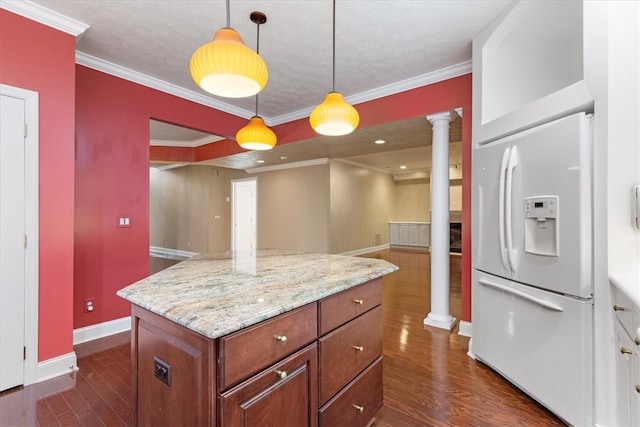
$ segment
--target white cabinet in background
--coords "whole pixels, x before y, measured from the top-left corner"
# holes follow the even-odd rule
[[[615,318],[616,350],[617,358],[618,420],[617,426],[640,426],[640,308],[627,295],[614,285],[612,289],[613,310]]]
[[[389,225],[390,246],[396,246],[419,247],[427,248],[430,244],[430,223],[404,222],[391,222]]]

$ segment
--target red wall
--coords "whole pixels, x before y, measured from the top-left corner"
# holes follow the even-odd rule
[[[237,129],[244,126],[245,120],[198,104],[78,65],[76,69],[76,114],[75,259],[73,307],[75,328],[112,320],[130,315],[130,304],[116,295],[116,291],[149,275],[149,119],[154,118],[221,135],[234,135]],[[117,216],[130,216],[132,226],[128,228],[117,228]],[[84,313],[85,299],[94,299],[94,312]]]
[[[39,337],[38,360],[42,361],[72,352],[73,312],[72,308],[73,288],[73,273],[74,175],[75,37],[0,9],[0,83],[39,92],[39,298],[38,319]]]

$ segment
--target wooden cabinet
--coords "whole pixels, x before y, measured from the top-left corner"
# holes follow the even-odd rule
[[[220,426],[251,426],[270,427],[293,426],[316,426],[318,421],[317,414],[317,344],[313,343],[277,364],[270,367],[221,395],[220,400]]]
[[[618,425],[640,426],[640,308],[629,298],[617,288],[613,286],[613,311],[616,319],[615,324],[617,362],[618,414]]]
[[[367,426],[383,403],[382,390],[382,279],[376,279],[365,284],[319,301],[320,335],[318,340],[319,362],[319,380],[320,426]]]
[[[193,426],[318,426],[367,426],[382,404],[382,279],[378,278],[216,339],[210,339],[136,305],[132,305],[132,357],[134,373],[134,422],[140,426],[170,425]]]

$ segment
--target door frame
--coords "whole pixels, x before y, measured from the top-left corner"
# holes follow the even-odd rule
[[[254,222],[254,239],[255,249],[257,250],[257,203],[258,194],[257,193],[257,177],[248,178],[236,179],[231,180],[231,241],[231,251],[234,252],[236,244],[235,243],[235,237],[236,231],[235,223],[236,217],[235,207],[236,193],[236,184],[243,182],[253,181],[254,185],[255,196],[254,199],[254,204],[252,207]]]
[[[25,232],[27,236],[27,246],[25,250],[25,305],[24,309],[25,321],[25,338],[24,342],[27,349],[24,364],[24,385],[29,385],[38,381],[38,318],[39,302],[38,298],[39,284],[39,202],[38,197],[39,187],[38,183],[39,175],[39,93],[33,91],[6,85],[0,83],[0,95],[23,99],[25,103],[25,123],[27,127],[27,134],[25,138]]]

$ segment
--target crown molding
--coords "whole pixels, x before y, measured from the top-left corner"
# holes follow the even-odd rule
[[[255,168],[245,169],[245,173],[246,172],[250,174],[280,170],[295,168],[306,167],[326,164],[330,163],[328,158],[319,158],[305,161],[293,162],[284,164],[259,167]]]
[[[378,168],[368,165],[353,161],[346,159],[332,159],[333,162],[336,162],[346,164],[352,166],[370,170],[381,173],[386,174],[391,176],[392,172]]]
[[[353,95],[345,97],[345,101],[350,104],[357,104],[414,89],[471,73],[472,71],[472,61],[470,60],[457,64],[429,73],[421,75]],[[271,118],[269,122],[272,126],[308,117],[315,106]]]
[[[201,138],[197,140],[192,141],[174,140],[168,140],[150,139],[150,146],[160,146],[183,147],[193,148],[222,140],[226,138],[215,135],[207,137]]]
[[[173,84],[164,81],[110,62],[87,54],[76,50],[76,63],[126,80],[182,98],[203,105],[240,117],[252,117],[254,113],[244,109],[236,107],[190,90],[185,89]]]
[[[19,0],[0,0],[0,8],[4,9],[29,19],[40,23],[74,36],[78,37],[84,33],[90,26],[86,24],[61,14],[29,1]]]

